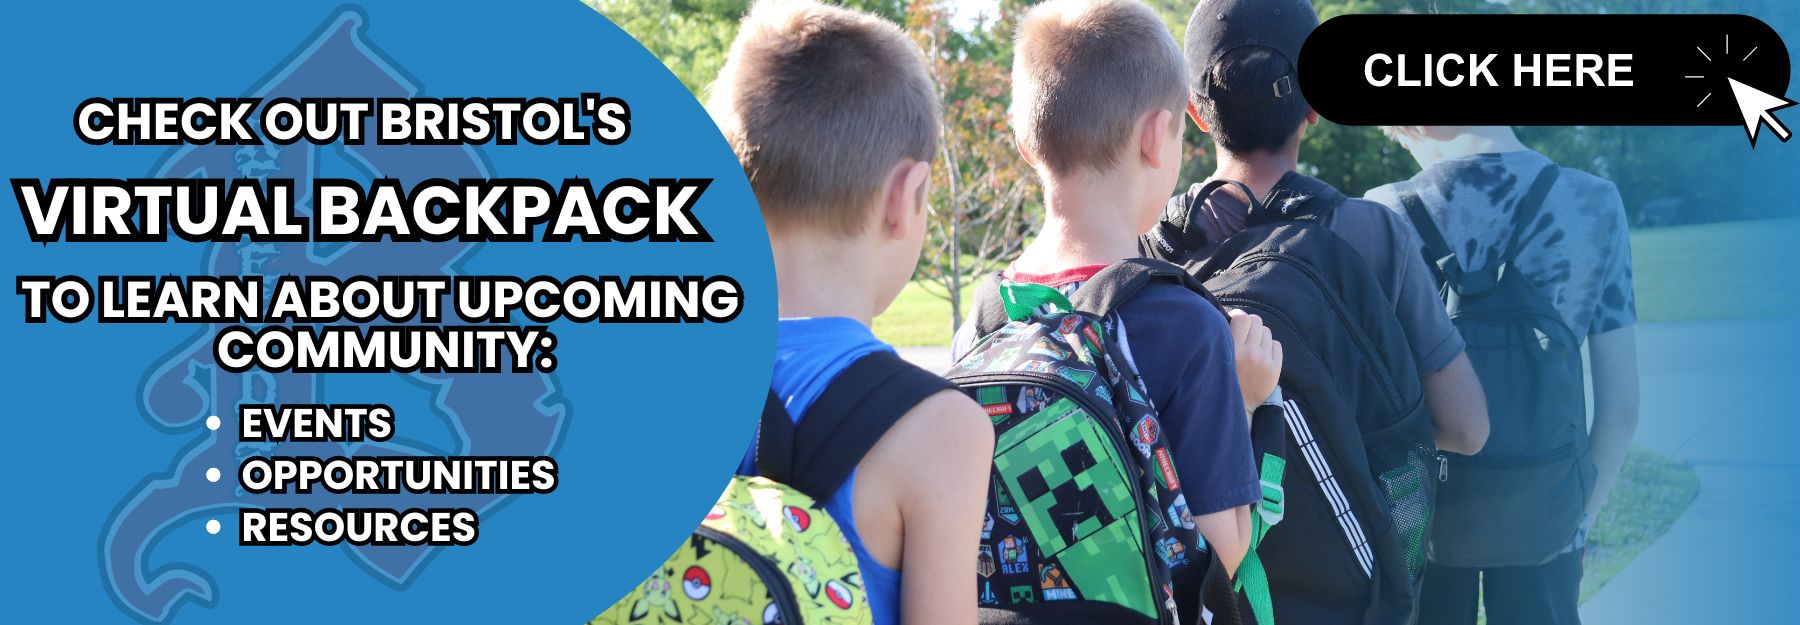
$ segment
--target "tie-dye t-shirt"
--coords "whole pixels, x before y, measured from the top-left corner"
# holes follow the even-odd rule
[[[1596,335],[1635,324],[1636,314],[1627,223],[1622,201],[1614,183],[1565,166],[1532,225],[1512,266],[1526,276],[1534,286],[1549,294],[1554,305],[1575,332]],[[1423,204],[1466,271],[1481,271],[1498,262],[1512,236],[1512,222],[1517,206],[1549,159],[1533,150],[1472,155],[1438,162],[1411,178]],[[1365,197],[1405,216],[1393,184],[1370,190]]]

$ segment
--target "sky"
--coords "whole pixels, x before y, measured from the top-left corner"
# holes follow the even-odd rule
[[[953,18],[955,27],[959,29],[967,29],[978,17],[985,16],[992,18],[998,10],[998,0],[953,0],[954,14]]]

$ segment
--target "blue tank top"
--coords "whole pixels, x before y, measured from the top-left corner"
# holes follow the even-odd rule
[[[876,339],[869,329],[856,320],[844,317],[818,317],[814,318],[785,318],[778,320],[778,335],[771,387],[797,423],[835,377],[860,357],[879,351],[892,351],[891,347]],[[856,528],[853,506],[854,470],[849,479],[825,501],[825,509],[839,525],[857,557],[869,608],[873,616],[873,625],[899,625],[899,572],[879,564],[867,551]],[[753,448],[740,467],[740,475],[756,475]]]

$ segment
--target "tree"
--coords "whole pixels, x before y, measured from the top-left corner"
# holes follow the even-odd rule
[[[930,203],[935,212],[916,274],[919,283],[950,303],[952,330],[964,318],[962,290],[1019,252],[1040,225],[1036,178],[1015,149],[1007,117],[1011,21],[1004,15],[990,23],[983,17],[965,32],[952,28],[948,3],[943,0],[914,0],[907,12],[906,27],[924,52],[944,109],[943,138],[933,176]]]
[[[1020,251],[1042,222],[1037,180],[1015,150],[1007,115],[1013,27],[1034,0],[997,0],[997,15],[959,24],[950,21],[956,0],[847,0],[841,4],[866,10],[903,24],[925,54],[944,108],[944,138],[934,170],[930,202],[935,212],[918,270],[919,284],[951,303],[952,328],[964,317],[963,288]],[[1792,159],[1772,150],[1746,151],[1739,133],[1714,128],[1596,127],[1520,127],[1521,140],[1565,165],[1586,170],[1615,182],[1635,223],[1643,223],[1643,205],[1679,205],[1675,223],[1747,218],[1794,212],[1796,203],[1769,205],[1767,184],[1792,184]],[[701,100],[722,64],[749,0],[585,0],[654,52]],[[1746,12],[1788,31],[1800,23],[1800,3],[1789,0],[1695,0],[1685,3],[1638,0],[1312,0],[1322,20],[1350,13],[1525,13]],[[1353,195],[1415,174],[1419,167],[1409,154],[1373,127],[1341,126],[1323,120],[1303,138],[1299,168]],[[1210,140],[1190,126],[1182,178],[1183,186],[1206,179],[1216,166]],[[1165,19],[1179,42],[1194,0],[1146,0]]]
[[[707,88],[722,67],[740,20],[751,4],[750,0],[582,0],[589,6],[602,14],[657,56],[697,98],[704,102],[707,96]],[[906,0],[847,0],[838,4],[867,11],[897,22],[905,17]]]

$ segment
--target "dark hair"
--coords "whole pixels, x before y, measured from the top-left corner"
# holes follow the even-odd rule
[[[1244,46],[1224,54],[1213,68],[1190,68],[1196,74],[1190,82],[1190,96],[1200,119],[1207,125],[1216,143],[1225,151],[1240,154],[1283,149],[1294,138],[1309,109],[1299,89],[1294,70],[1285,58],[1270,48],[1259,46]],[[1202,95],[1199,80],[1210,79],[1206,97]]]

